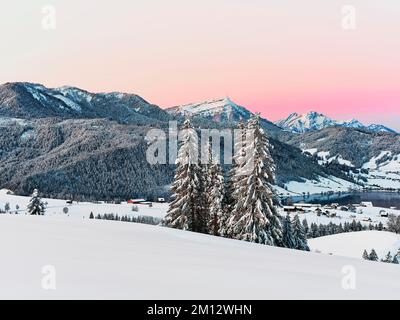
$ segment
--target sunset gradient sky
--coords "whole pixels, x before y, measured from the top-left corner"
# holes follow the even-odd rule
[[[122,91],[136,93],[152,103],[167,107],[226,96],[271,120],[282,118],[293,112],[319,111],[337,119],[357,118],[367,123],[378,122],[400,130],[400,0],[328,0],[153,0],[84,0],[0,0],[0,83],[15,81],[38,82],[50,87],[72,85],[91,91]],[[345,30],[342,26],[342,5],[353,5],[356,10],[356,30]],[[51,30],[42,29],[43,10],[45,5],[53,5],[56,10],[56,28]]]

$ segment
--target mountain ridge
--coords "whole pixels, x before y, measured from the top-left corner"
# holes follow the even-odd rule
[[[195,120],[200,118],[215,122],[223,125],[232,127],[242,122],[248,121],[254,114],[246,108],[235,103],[228,97],[214,99],[167,108],[166,111],[172,115],[177,116],[189,116]],[[268,134],[274,137],[278,137],[283,132],[282,129],[277,126],[272,122],[265,118],[261,117],[261,125],[267,130]]]
[[[281,128],[285,130],[289,131],[293,133],[304,133],[306,132],[320,130],[328,127],[339,126],[357,129],[362,129],[375,132],[386,132],[398,134],[396,131],[381,124],[377,124],[365,125],[356,119],[352,119],[348,121],[338,120],[334,120],[321,113],[312,111],[302,114],[294,113],[290,114],[286,119],[279,120],[274,123]]]
[[[15,82],[0,85],[0,116],[12,117],[29,118],[59,117],[64,119],[73,118],[105,118],[116,121],[120,123],[143,124],[171,120],[172,118],[168,113],[156,105],[148,103],[145,99],[135,94],[131,94],[118,92],[104,93],[92,93],[82,89],[70,86],[64,86],[57,88],[48,88],[40,84],[24,82]]]

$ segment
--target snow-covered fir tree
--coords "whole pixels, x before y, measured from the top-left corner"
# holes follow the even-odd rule
[[[307,237],[310,231],[310,229],[308,223],[306,219],[303,219],[302,224],[304,232],[306,236]]]
[[[198,137],[196,132],[192,127],[190,120],[188,118],[183,124],[181,142],[176,163],[177,166],[174,181],[171,190],[173,194],[172,199],[167,214],[162,223],[163,225],[174,228],[204,233],[207,232],[207,217],[205,214],[203,206],[204,202],[203,185],[203,172],[202,168],[199,164],[198,151]]]
[[[311,236],[312,238],[316,238],[320,236],[319,228],[317,224],[315,223],[311,223],[311,232],[310,230]]]
[[[390,250],[385,257],[386,258],[381,259],[381,262],[388,263],[392,263],[393,259]]]
[[[27,213],[30,215],[44,215],[45,211],[45,206],[40,197],[39,198],[39,193],[37,189],[34,189],[32,196],[27,206]]]
[[[239,174],[240,168],[244,166],[245,152],[246,131],[246,127],[244,123],[240,122],[237,129],[235,130],[234,143],[234,151],[231,168],[228,173],[227,178],[225,181],[225,192],[223,204],[223,214],[221,218],[220,229],[220,235],[226,237],[232,237],[229,222],[232,217],[232,213],[234,210],[235,205],[239,197],[241,197],[237,189],[237,184],[238,186],[240,180],[246,178]]]
[[[246,140],[244,148],[246,163],[243,164],[236,170],[234,183],[235,197],[236,202],[232,213],[232,217],[229,219],[228,226],[230,234],[233,238],[258,243],[270,245],[282,246],[282,232],[281,217],[277,212],[273,204],[273,190],[271,186],[274,182],[275,178],[275,166],[270,153],[271,146],[260,124],[259,116],[257,115],[250,120],[246,129],[251,131],[253,135],[246,135]]]
[[[201,207],[202,213],[200,214],[205,216],[207,227],[208,232],[212,233],[209,228],[210,220],[210,207],[212,200],[211,196],[212,182],[212,178],[211,167],[212,163],[211,144],[209,139],[205,145],[205,150],[201,149],[200,152],[206,153],[207,157],[203,158],[205,154],[201,154],[201,176],[200,174],[201,182],[201,193],[203,194],[203,198]],[[204,159],[206,162],[204,163]]]
[[[209,169],[211,180],[211,185],[209,191],[210,200],[209,203],[209,220],[208,227],[210,234],[216,235],[221,235],[224,229],[221,225],[221,220],[224,214],[223,206],[224,192],[224,179],[220,164],[215,163],[210,165]],[[223,220],[222,223],[226,223]]]
[[[398,256],[396,254],[393,258],[392,263],[395,264],[399,264]]]
[[[299,250],[310,251],[307,241],[307,238],[302,224],[301,223],[298,215],[296,215],[293,220],[293,233],[295,242],[295,246],[294,248]]]
[[[378,261],[379,259],[379,258],[375,250],[373,249],[372,249],[369,255],[369,260],[374,261]]]
[[[224,215],[224,195],[225,197],[224,188],[224,178],[220,163],[220,156],[213,153],[212,146],[209,140],[206,144],[208,153],[207,157],[208,159],[207,164],[203,164],[203,173],[204,175],[203,180],[205,197],[203,202],[205,213],[207,216],[207,228],[210,234],[217,236],[221,235],[221,225],[226,221],[221,221]]]
[[[284,247],[289,248],[294,248],[296,247],[296,243],[294,237],[292,226],[292,222],[289,214],[287,214],[285,218],[283,220],[283,235],[282,242]]]
[[[364,250],[364,251],[362,256],[364,260],[369,260],[369,255],[367,251],[368,250]]]

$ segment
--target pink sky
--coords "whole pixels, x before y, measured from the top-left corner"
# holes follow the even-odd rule
[[[138,1],[60,0],[44,1],[4,0],[0,6],[0,72],[0,83],[12,81],[28,81],[42,83],[48,86],[72,85],[92,91],[121,91],[137,93],[152,103],[165,107],[227,96],[254,111],[259,111],[270,120],[282,118],[293,112],[319,111],[337,119],[357,118],[367,123],[379,122],[400,130],[400,98],[400,2],[396,0],[354,0],[350,1],[292,0],[202,0],[154,0]],[[349,3],[355,6],[356,12],[356,30],[342,29],[342,6]],[[42,7],[51,3],[56,10],[56,30],[43,30],[41,23],[43,18]]]

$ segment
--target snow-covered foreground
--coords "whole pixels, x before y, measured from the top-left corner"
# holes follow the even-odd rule
[[[392,256],[396,254],[400,247],[400,235],[395,233],[380,231],[362,231],[360,232],[354,232],[331,235],[308,240],[311,251],[318,251],[322,253],[331,254],[341,256],[352,257],[362,259],[362,254],[365,249],[369,252],[374,248],[380,258],[384,258],[386,254],[390,251]]]
[[[328,299],[360,299],[365,298],[400,299],[400,266],[315,253],[310,253],[255,244],[155,226],[111,221],[71,219],[61,216],[0,215],[0,251],[1,255],[0,274],[0,298],[43,298],[48,299],[73,298],[172,299]],[[355,276],[355,289],[348,285],[348,278]],[[56,289],[44,289],[52,286],[54,278]]]

